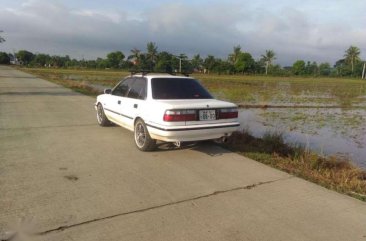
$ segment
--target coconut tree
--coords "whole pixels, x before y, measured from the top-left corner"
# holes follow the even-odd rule
[[[268,70],[271,65],[273,61],[274,60],[276,59],[275,54],[276,53],[272,50],[266,50],[266,53],[265,54],[260,57],[262,57],[261,59],[265,64],[265,72],[266,76],[268,74]]]
[[[150,42],[148,43],[147,44],[147,59],[153,63],[155,63],[157,59],[158,52],[157,50],[158,48],[155,43],[151,42]]]
[[[235,46],[233,48],[233,53],[229,54],[229,58],[228,58],[230,63],[235,64],[237,61],[241,53],[241,46],[239,45]]]
[[[1,35],[0,38],[0,43],[5,42],[5,40]],[[0,33],[4,32],[2,31],[4,30],[0,30]]]
[[[346,62],[351,64],[351,69],[353,74],[354,68],[354,66],[356,62],[360,60],[360,56],[359,58],[361,52],[359,48],[354,46],[350,46],[345,52],[345,55],[344,55]]]
[[[128,60],[134,59],[134,63],[136,66],[139,62],[141,55],[141,51],[139,49],[135,48],[134,47],[131,51],[132,54],[128,56]]]
[[[194,55],[191,61],[193,68],[201,72],[201,71],[203,67],[203,60],[200,55],[201,54],[198,54]]]
[[[213,55],[209,55],[205,58],[204,63],[205,70],[206,69],[204,72],[206,73],[206,70],[207,70],[208,75],[212,70],[213,70],[217,62],[214,56]]]

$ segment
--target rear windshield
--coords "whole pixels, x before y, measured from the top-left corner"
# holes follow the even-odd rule
[[[196,80],[188,78],[152,78],[152,95],[154,99],[211,99],[213,98],[209,92]]]

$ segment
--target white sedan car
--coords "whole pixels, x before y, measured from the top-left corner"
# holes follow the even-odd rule
[[[107,126],[112,122],[134,132],[134,137],[137,148],[143,151],[151,151],[155,149],[156,144],[156,140],[168,142],[174,142],[178,147],[181,142],[190,141],[196,141],[214,139],[222,139],[227,137],[239,128],[238,115],[238,109],[235,104],[214,99],[197,80],[189,77],[166,74],[135,74],[125,78],[121,81],[112,89],[105,89],[104,94],[98,95],[95,107],[97,111],[97,120],[100,126]]]

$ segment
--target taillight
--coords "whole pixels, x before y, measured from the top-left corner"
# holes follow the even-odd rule
[[[171,122],[186,121],[194,121],[197,119],[196,116],[196,111],[194,110],[167,110],[164,115],[163,120],[167,122]]]
[[[219,110],[219,119],[225,119],[238,118],[238,109],[236,108],[224,108]]]

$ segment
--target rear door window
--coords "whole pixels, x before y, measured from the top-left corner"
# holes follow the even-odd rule
[[[131,98],[144,100],[146,97],[147,82],[145,78],[135,78],[134,82],[133,82],[129,91],[127,97]]]
[[[133,78],[127,78],[118,85],[112,90],[112,95],[120,96],[122,97],[126,96],[129,91],[134,80]]]

